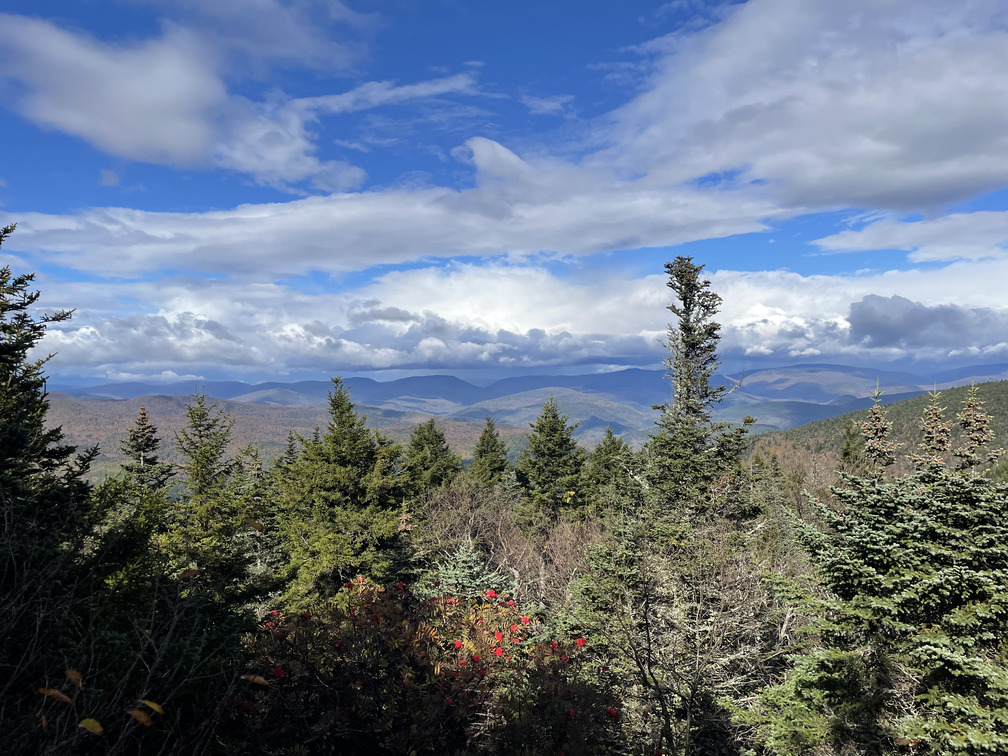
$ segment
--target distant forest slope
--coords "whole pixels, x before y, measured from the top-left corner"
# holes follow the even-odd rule
[[[193,397],[177,396],[146,396],[117,400],[101,400],[74,397],[58,392],[49,394],[50,408],[46,423],[51,427],[62,426],[66,441],[81,448],[99,445],[100,456],[92,466],[91,479],[97,482],[116,472],[125,459],[119,448],[141,407],[145,408],[162,441],[160,457],[164,461],[176,463],[180,461],[175,446],[175,434],[186,426],[185,406]],[[277,406],[227,400],[215,400],[218,407],[230,413],[234,422],[232,452],[250,443],[256,444],[264,461],[272,460],[285,450],[289,431],[309,438],[318,426],[324,434],[329,417],[325,405]],[[415,426],[429,418],[429,414],[415,411],[393,411],[365,406],[357,407],[368,419],[368,425],[405,442]],[[439,420],[452,447],[469,458],[483,426],[483,415],[469,420]],[[498,425],[500,436],[509,446],[510,456],[516,457],[524,447],[526,427]]]
[[[668,388],[661,371],[630,370],[599,376],[509,378],[484,389],[444,376],[400,380],[384,384],[366,379],[352,379],[351,396],[371,427],[406,442],[413,428],[433,415],[445,429],[448,443],[465,458],[470,457],[486,415],[493,417],[514,461],[525,447],[527,429],[550,394],[556,396],[560,410],[578,424],[576,437],[589,448],[602,438],[607,426],[637,448],[647,441],[657,415],[650,403],[665,399],[659,392]],[[833,459],[840,451],[844,421],[863,417],[872,402],[863,395],[874,382],[868,371],[832,366],[808,366],[764,371],[748,376],[715,413],[716,419],[737,423],[748,413],[757,418],[753,432],[774,431],[759,437],[758,448],[780,447]],[[145,406],[163,441],[163,458],[174,462],[174,434],[185,425],[185,406],[192,396],[155,394],[147,384],[123,384],[50,393],[49,425],[62,427],[69,442],[83,448],[98,444],[102,453],[92,471],[97,480],[105,477],[123,461],[119,446],[141,407]],[[265,460],[273,459],[284,449],[289,431],[309,437],[316,426],[325,427],[328,417],[324,402],[327,383],[305,382],[298,384],[206,384],[206,390],[235,419],[235,448],[255,442]],[[917,424],[927,397],[920,396],[890,405],[897,438],[915,444]],[[997,424],[1006,422],[1006,381],[983,384],[982,395]],[[886,374],[895,381],[882,401],[888,403],[921,391],[899,374]],[[943,402],[954,416],[966,388],[943,391]],[[1008,443],[1003,425],[995,427],[1001,443]],[[860,396],[835,392],[856,390]],[[835,416],[854,407],[862,409]],[[166,388],[182,390],[182,384]]]
[[[754,438],[754,452],[765,457],[775,453],[782,462],[791,462],[790,467],[807,466],[815,479],[817,471],[822,479],[813,483],[827,482],[836,468],[844,440],[844,425],[850,421],[861,423],[868,417],[869,409],[863,409],[788,429],[764,433]],[[919,427],[924,410],[931,400],[927,394],[886,404],[888,418],[892,425],[892,440],[902,444],[894,472],[900,473],[908,469],[905,457],[906,453],[915,451],[922,437]],[[1008,380],[977,384],[978,393],[987,414],[991,416],[990,427],[994,434],[993,446],[1008,448]],[[960,443],[961,433],[953,421],[969,391],[968,385],[939,391],[941,405],[945,410],[945,419],[952,422],[952,448]]]

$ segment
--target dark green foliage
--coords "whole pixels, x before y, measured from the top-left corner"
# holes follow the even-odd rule
[[[469,473],[481,484],[485,486],[491,486],[500,482],[505,472],[509,469],[509,465],[506,444],[501,440],[492,418],[488,414],[484,426],[475,448],[472,464],[469,469]]]
[[[444,430],[432,418],[413,429],[406,453],[408,460],[407,464],[413,495],[422,494],[434,488],[450,483],[462,470],[461,460],[450,448],[446,440]]]
[[[157,460],[161,442],[157,434],[157,429],[151,424],[145,408],[141,407],[134,426],[129,429],[127,438],[122,442],[121,451],[129,461],[123,467],[126,478],[135,485],[152,490],[157,490],[165,487],[173,474],[172,465]]]
[[[3,592],[0,596],[0,724],[9,753],[644,753],[705,754],[998,754],[1008,750],[1008,487],[1001,483],[981,386],[968,390],[953,428],[935,391],[905,461],[899,458],[881,402],[863,421],[864,442],[852,421],[836,439],[842,482],[827,499],[825,486],[835,475],[823,438],[804,459],[768,451],[740,464],[745,429],[711,422],[710,410],[728,389],[710,384],[717,366],[719,300],[688,257],[666,266],[676,296],[667,363],[674,390],[645,454],[637,454],[612,431],[587,455],[552,397],[542,406],[515,474],[489,416],[467,476],[433,419],[415,428],[408,449],[366,427],[340,378],[333,381],[327,426],[307,439],[294,435],[270,471],[264,471],[257,447],[230,450],[231,418],[198,395],[177,438],[187,487],[173,496],[155,430],[143,410],[126,438],[124,473],[91,490],[78,476],[87,466],[47,425],[43,362],[27,360],[48,325],[69,315],[31,318],[30,278],[0,272],[0,499],[3,509]],[[78,726],[83,716],[98,718],[105,730],[99,739]],[[145,729],[128,712],[134,707],[157,716]],[[802,488],[824,490],[821,506],[800,498]],[[258,632],[251,629],[252,610],[265,616]],[[799,532],[808,553],[793,546]]]
[[[277,520],[283,529],[283,545],[288,563],[288,600],[299,605],[315,595],[326,596],[357,574],[387,578],[403,567],[404,556],[399,522],[410,481],[401,445],[366,427],[365,418],[358,415],[340,378],[335,378],[329,397],[330,420],[325,433],[303,441],[297,460],[276,465],[272,487],[278,502]]]
[[[176,443],[179,451],[185,460],[180,467],[185,474],[189,496],[198,505],[214,490],[222,486],[231,471],[233,462],[225,455],[234,423],[229,414],[217,408],[216,403],[207,404],[206,393],[195,393],[191,404],[187,405],[187,427],[176,435]]]
[[[43,367],[48,358],[29,360],[28,353],[39,343],[49,325],[67,320],[71,313],[64,311],[36,317],[30,311],[40,294],[30,290],[33,275],[14,276],[8,267],[0,268],[0,529],[0,722],[4,723],[7,748],[15,750],[31,705],[26,697],[53,663],[59,663],[59,628],[78,601],[76,582],[82,577],[76,556],[83,544],[92,511],[90,491],[80,479],[97,450],[76,457],[75,449],[62,443],[62,431],[45,427],[47,404]],[[0,245],[14,230],[13,225],[0,229]]]
[[[808,542],[822,580],[834,597],[822,603],[818,625],[820,644],[798,658],[787,682],[765,694],[767,740],[773,747],[790,752],[820,743],[855,744],[869,753],[897,753],[901,745],[913,744],[919,753],[954,754],[1000,753],[1008,749],[1008,587],[1008,489],[971,472],[990,456],[980,405],[971,394],[959,416],[969,441],[956,455],[975,464],[947,467],[948,431],[936,392],[922,422],[923,446],[913,458],[918,469],[913,474],[887,482],[878,476],[846,479],[846,486],[834,490],[840,509],[820,508],[828,529],[809,529]],[[873,444],[884,463],[891,449],[883,410],[872,414]]]
[[[710,280],[700,278],[704,265],[695,265],[690,257],[680,256],[664,266],[670,280],[666,283],[675,293],[677,300],[667,307],[677,319],[669,325],[666,346],[670,353],[665,363],[672,386],[672,401],[654,407],[663,413],[656,422],[658,429],[649,442],[647,450],[650,461],[647,473],[653,496],[678,508],[704,508],[708,486],[733,468],[741,454],[746,427],[756,421],[747,416],[740,427],[711,421],[712,407],[721,402],[729,390],[724,386],[711,383],[719,364],[717,349],[720,338],[720,326],[714,319],[722,299],[710,289]]]
[[[859,427],[852,418],[847,418],[843,425],[843,443],[840,450],[839,471],[849,475],[860,475],[866,473],[868,462],[865,450],[864,437]]]
[[[598,510],[632,507],[639,503],[643,492],[639,476],[639,461],[631,446],[614,434],[611,428],[607,428],[605,436],[587,455],[582,474],[584,487],[588,501]]]
[[[578,424],[568,425],[568,416],[560,414],[555,397],[551,395],[544,403],[540,414],[531,427],[528,446],[519,459],[516,468],[519,483],[529,498],[535,511],[550,517],[555,516],[561,509],[578,507],[583,504],[582,484],[580,473],[586,454],[573,436]]]

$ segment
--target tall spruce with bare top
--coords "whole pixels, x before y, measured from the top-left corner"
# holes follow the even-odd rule
[[[747,428],[755,420],[747,416],[740,427],[712,420],[712,411],[728,394],[730,388],[713,382],[720,363],[718,352],[721,325],[714,320],[723,300],[710,289],[711,281],[702,277],[703,265],[694,264],[691,257],[680,256],[664,266],[669,278],[667,285],[675,294],[675,300],[667,308],[676,318],[669,326],[665,345],[670,353],[664,362],[672,388],[672,400],[654,407],[662,413],[656,422],[658,429],[649,442],[647,450],[649,461],[647,476],[653,494],[667,505],[693,510],[704,506],[708,486],[738,460]]]

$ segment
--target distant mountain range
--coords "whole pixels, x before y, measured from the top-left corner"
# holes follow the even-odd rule
[[[590,446],[603,436],[607,425],[631,443],[642,444],[653,429],[657,414],[651,407],[670,398],[670,386],[662,370],[629,369],[615,372],[574,376],[527,376],[506,378],[481,387],[452,376],[421,376],[382,382],[356,376],[344,379],[358,410],[368,415],[369,424],[404,440],[416,424],[433,415],[445,426],[450,442],[464,454],[470,453],[486,416],[491,415],[516,455],[523,447],[524,435],[551,393],[555,396],[562,411],[579,424],[577,433],[582,442]],[[51,391],[50,423],[62,425],[69,441],[82,446],[99,443],[108,461],[118,461],[119,442],[143,405],[167,443],[183,425],[186,398],[198,390],[216,399],[234,416],[237,442],[257,441],[266,456],[274,456],[283,446],[289,430],[306,435],[327,422],[326,403],[331,381],[273,382],[252,385],[237,381],[163,384],[132,382]],[[744,375],[718,377],[726,386],[736,386],[716,412],[716,418],[739,423],[747,413],[758,419],[754,431],[780,430],[870,407],[876,384],[884,392],[883,401],[892,402],[918,395],[932,389],[1008,378],[1008,364],[976,366],[928,375],[835,365],[805,365],[757,370]]]

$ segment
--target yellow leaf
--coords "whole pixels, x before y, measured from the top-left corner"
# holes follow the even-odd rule
[[[79,690],[82,689],[82,677],[79,671],[75,669],[68,669],[65,673],[68,680],[78,688]]]
[[[241,675],[241,679],[260,685],[269,686],[270,682],[260,675],[246,674]]]
[[[247,517],[244,519],[244,523],[258,532],[263,533],[265,529],[263,525],[255,519],[251,517]]]
[[[179,576],[180,578],[185,579],[193,577],[199,575],[203,570],[195,568],[190,568],[183,571]]]
[[[58,690],[50,688],[39,688],[38,692],[50,697],[58,701],[69,704],[72,703],[72,699],[62,692]]]
[[[95,735],[101,735],[103,732],[103,727],[98,721],[92,718],[85,718],[79,723],[79,727],[83,728]]]
[[[163,715],[164,711],[162,707],[157,703],[150,700],[142,699],[141,702],[157,713]]]
[[[153,721],[149,715],[144,711],[140,709],[130,709],[128,712],[132,717],[145,726],[149,727],[153,725]]]

